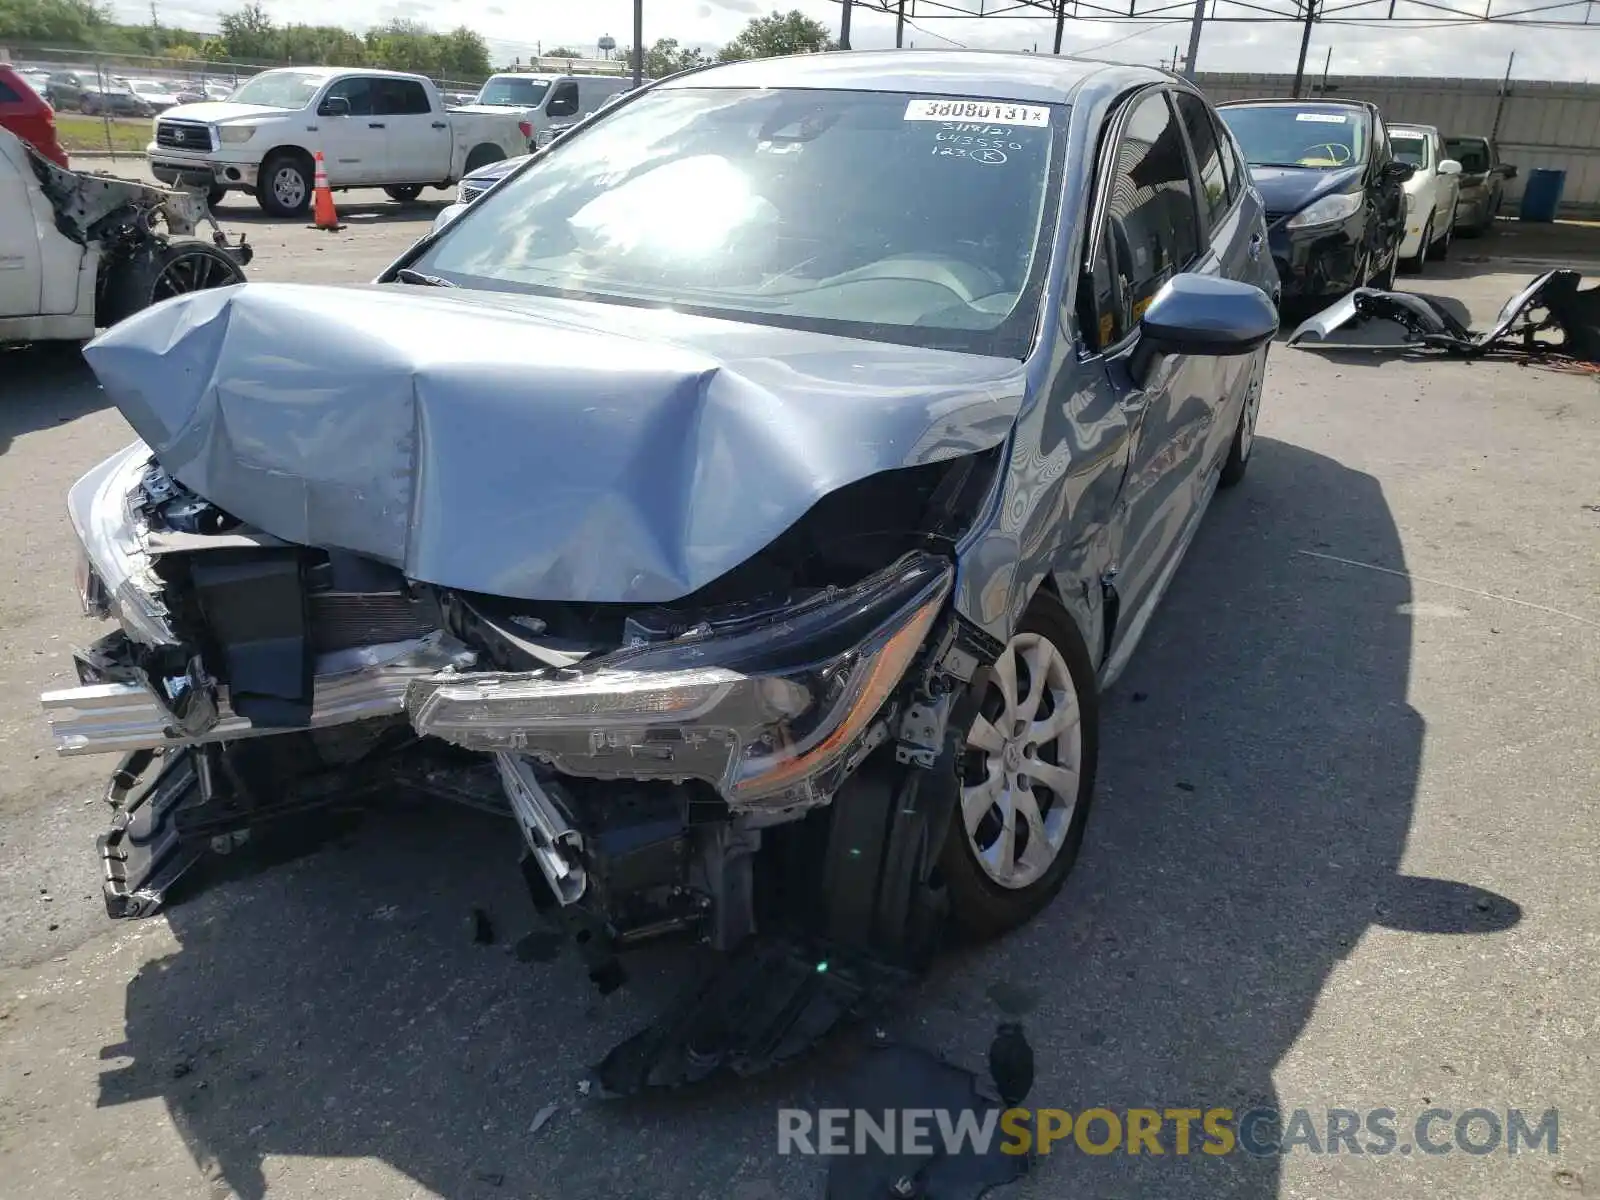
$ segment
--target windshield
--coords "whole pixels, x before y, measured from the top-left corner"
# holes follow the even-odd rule
[[[527,77],[509,76],[497,76],[491,78],[484,84],[474,103],[481,105],[513,107],[537,107],[550,87],[548,80]]]
[[[1031,341],[1047,256],[1044,252],[1060,158],[1056,143],[1065,110],[1050,106],[944,100],[882,92],[678,89],[648,93],[580,133],[567,137],[457,220],[411,266],[462,285],[625,303],[666,305],[708,315],[926,346],[1023,357]]]
[[[1368,119],[1364,111],[1329,105],[1252,104],[1220,107],[1218,111],[1240,144],[1250,166],[1306,167],[1332,170],[1364,161],[1367,153]]]
[[[1391,129],[1390,139],[1393,155],[1397,160],[1418,168],[1424,168],[1428,166],[1426,140],[1423,135],[1406,132],[1396,132]]]
[[[1482,139],[1449,139],[1447,143],[1447,149],[1450,156],[1461,163],[1464,173],[1480,173],[1487,172],[1489,168],[1489,155],[1486,141]]]
[[[244,83],[231,97],[232,101],[282,109],[300,109],[307,106],[327,77],[325,75],[287,70],[275,70],[259,73]]]

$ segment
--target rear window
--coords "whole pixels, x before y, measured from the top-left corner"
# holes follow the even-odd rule
[[[484,84],[474,103],[482,105],[513,107],[537,107],[542,101],[550,86],[549,80],[514,76],[497,76],[491,78]]]

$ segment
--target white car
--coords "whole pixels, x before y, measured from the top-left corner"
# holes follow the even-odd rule
[[[180,100],[169,85],[160,81],[133,78],[119,80],[154,112],[163,112],[178,105]]]
[[[183,293],[242,282],[251,251],[247,245],[229,246],[218,229],[210,242],[191,237],[201,222],[213,224],[199,196],[126,180],[66,170],[50,162],[7,130],[0,128],[0,344],[53,340],[81,340],[158,301]]]
[[[1452,239],[1459,194],[1460,163],[1448,157],[1442,136],[1434,126],[1397,124],[1388,126],[1392,151],[1395,158],[1412,166],[1415,172],[1403,185],[1406,209],[1405,232],[1398,252],[1407,270],[1420,273],[1430,257],[1446,258]]]
[[[151,171],[162,182],[204,188],[213,207],[229,189],[252,192],[263,211],[274,216],[298,216],[310,206],[314,183],[314,154],[321,152],[331,188],[382,187],[395,201],[414,201],[426,185],[444,189],[481,165],[525,152],[529,131],[516,113],[480,106],[449,110],[434,83],[423,75],[371,69],[310,67],[267,70],[247,79],[227,101],[178,106],[154,121],[154,139],[146,148]]]
[[[525,149],[534,150],[548,144],[551,127],[572,125],[594,113],[634,87],[631,77],[590,75],[546,75],[522,73],[502,73],[490,77],[480,90],[475,103],[479,106],[515,109],[529,126]]]

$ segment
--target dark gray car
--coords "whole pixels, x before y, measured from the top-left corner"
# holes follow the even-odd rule
[[[1517,167],[1501,160],[1497,144],[1489,137],[1458,136],[1445,138],[1447,153],[1462,165],[1459,181],[1459,197],[1454,226],[1465,233],[1482,234],[1492,229],[1495,216],[1503,202],[1506,183],[1517,176]]]
[[[1249,465],[1278,283],[1242,156],[1209,104],[1188,83],[1156,70],[1024,55],[931,52],[824,54],[732,64],[659,82],[531,160],[364,290],[257,284],[184,298],[122,323],[86,349],[95,373],[144,441],[85,476],[70,503],[85,550],[85,601],[121,628],[80,658],[83,686],[44,698],[63,751],[134,750],[113,784],[119,823],[105,841],[108,904],[120,916],[151,911],[167,882],[218,838],[305,808],[420,789],[504,811],[536,903],[568,935],[603,989],[620,980],[617,953],[648,938],[688,932],[725,949],[762,946],[760,984],[812,998],[756,1003],[740,983],[741,1018],[684,1057],[677,1027],[612,1079],[622,1091],[803,1045],[892,972],[922,962],[947,921],[984,936],[1019,925],[1050,901],[1076,860],[1095,783],[1099,695],[1131,655],[1218,487],[1238,483]]]

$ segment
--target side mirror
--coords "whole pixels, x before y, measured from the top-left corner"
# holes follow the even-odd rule
[[[1517,177],[1518,169],[1515,165],[1507,164],[1501,164],[1496,170],[1502,174],[1505,179],[1510,180]]]
[[[351,112],[351,106],[349,100],[344,97],[329,97],[324,99],[318,109],[318,115],[333,117],[348,117]]]
[[[1459,161],[1452,159],[1446,159],[1439,162],[1438,173],[1444,176],[1458,176],[1462,173],[1463,167]]]
[[[1258,349],[1273,337],[1279,328],[1279,312],[1265,292],[1252,285],[1214,276],[1186,273],[1175,276],[1164,285],[1146,309],[1139,322],[1140,335],[1129,366],[1136,382],[1142,382],[1157,354],[1173,354],[1224,357],[1242,356]]]
[[[1415,167],[1411,164],[1395,159],[1386,164],[1383,170],[1384,178],[1393,180],[1402,184],[1410,180],[1415,172]]]

